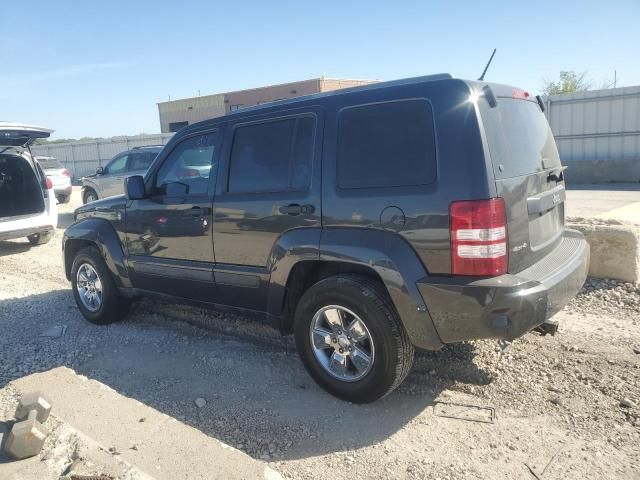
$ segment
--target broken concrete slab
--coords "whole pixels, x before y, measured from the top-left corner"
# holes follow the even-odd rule
[[[59,326],[53,326],[45,331],[39,335],[39,337],[52,338],[58,338],[62,337],[66,333],[67,327],[66,325],[61,325],[63,326],[57,325]]]
[[[602,278],[611,278],[631,282],[640,282],[640,225],[609,218],[592,218],[567,218],[567,227],[581,231],[584,235],[591,248],[591,255],[589,275]]]
[[[138,401],[121,395],[106,385],[79,375],[69,368],[58,368],[47,372],[39,373],[16,380],[9,385],[22,394],[37,389],[46,393],[54,406],[54,414],[64,422],[117,454],[119,458],[155,479],[170,480],[205,478],[209,480],[222,479],[260,479],[275,480],[283,478],[265,464],[254,459],[242,452]],[[130,448],[135,443],[136,449]]]

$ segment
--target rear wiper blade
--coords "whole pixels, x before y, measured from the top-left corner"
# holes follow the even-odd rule
[[[551,170],[548,175],[547,178],[547,182],[549,183],[553,181],[557,183],[564,180],[564,171],[567,167],[568,166],[563,166]],[[559,169],[559,173],[557,173],[558,171]]]

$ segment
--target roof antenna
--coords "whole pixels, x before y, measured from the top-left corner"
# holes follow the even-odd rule
[[[481,75],[478,79],[478,81],[483,81],[486,73],[489,67],[496,52],[496,48],[495,47]]]

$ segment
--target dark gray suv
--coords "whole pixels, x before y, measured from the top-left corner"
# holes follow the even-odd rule
[[[89,204],[76,210],[76,222],[66,230],[63,245],[64,265],[80,310],[89,321],[103,325],[124,317],[131,299],[146,295],[252,313],[295,335],[299,354],[312,377],[326,390],[350,402],[369,402],[386,395],[401,383],[411,369],[415,348],[433,350],[450,343],[483,338],[512,339],[542,326],[580,290],[588,271],[589,247],[580,233],[564,228],[564,171],[540,100],[519,89],[501,85],[456,79],[446,74],[382,83],[299,98],[247,109],[187,127],[175,135],[144,176],[132,176],[125,181],[125,194]]]

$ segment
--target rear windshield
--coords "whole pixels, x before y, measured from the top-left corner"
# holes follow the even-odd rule
[[[41,158],[37,158],[38,163],[39,163],[44,170],[51,169],[63,169],[64,167],[59,161],[54,158],[48,159]]]
[[[492,108],[485,102],[479,103],[496,179],[502,179],[520,176],[555,168],[560,166],[560,160],[552,132],[544,114],[537,103],[525,100],[505,98],[498,98],[497,106]]]

